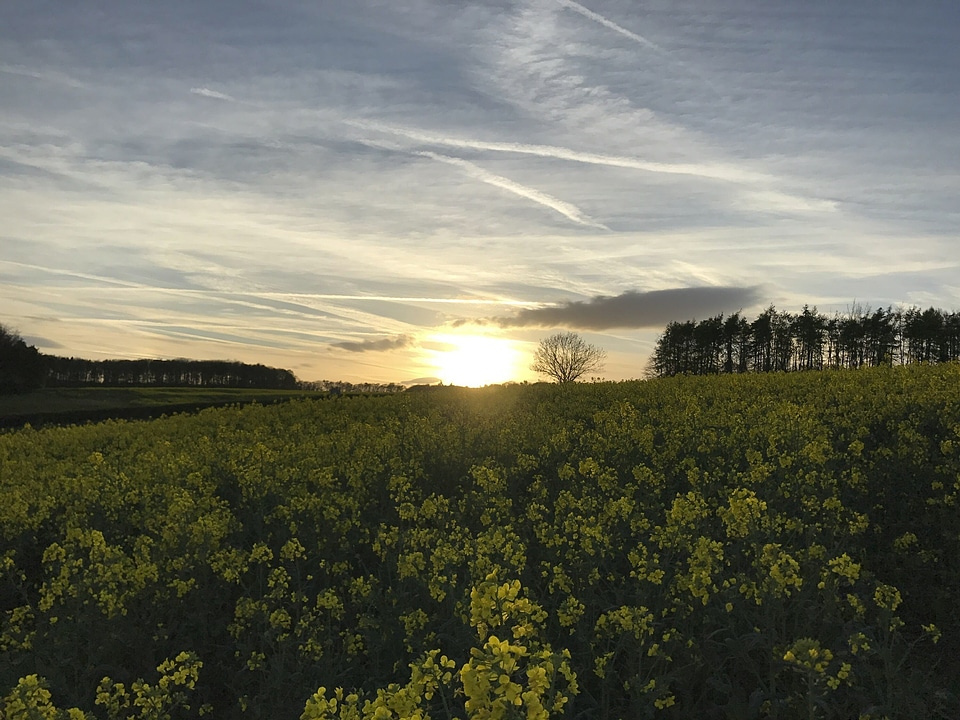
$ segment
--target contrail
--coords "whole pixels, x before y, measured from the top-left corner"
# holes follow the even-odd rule
[[[427,151],[418,151],[414,154],[426,157],[464,169],[469,175],[483,182],[508,191],[549,208],[573,221],[579,224],[609,231],[608,227],[591,219],[574,205],[561,200],[541,191],[523,185],[504,177],[490,172],[468,161]]]
[[[125,288],[140,289],[145,289],[150,287],[142,284],[126,281],[120,279],[80,272],[67,270],[32,264],[0,259],[0,263],[30,269],[37,270],[51,274],[53,274],[105,283]]]
[[[597,153],[587,153],[560,146],[506,142],[492,142],[439,136],[373,122],[346,120],[345,123],[358,127],[401,136],[427,144],[466,149],[523,154],[590,164],[633,169],[656,173],[688,175],[735,182],[756,183],[770,181],[768,176],[728,166],[703,164],[650,162],[629,157]]]
[[[480,181],[508,191],[549,208],[563,215],[575,223],[608,231],[611,229],[593,220],[574,205],[537,190],[490,172],[466,160],[423,150],[411,150],[391,143],[368,139],[357,140],[369,146],[424,157],[458,167],[464,170],[471,176]],[[377,130],[374,124],[348,120],[344,123],[358,127]],[[392,134],[404,136],[404,132],[392,132]]]
[[[189,90],[190,93],[210,98],[232,102],[236,102],[236,99],[232,96],[222,92],[210,89],[206,87],[194,87]]]
[[[81,89],[86,87],[85,84],[63,73],[56,71],[36,70],[20,65],[10,65],[4,64],[0,66],[0,73],[22,76],[50,82],[63,84],[75,88]]]
[[[585,7],[574,0],[556,0],[557,3],[630,39],[665,56],[670,54],[667,50],[643,36],[629,30],[601,15]],[[714,83],[701,73],[673,57],[673,62],[703,83],[720,98],[724,97]]]
[[[365,129],[407,138],[423,144],[473,150],[521,154],[605,166],[633,169],[654,173],[686,175],[768,189],[775,180],[771,175],[740,168],[730,164],[672,163],[652,162],[624,156],[583,152],[560,146],[505,142],[496,142],[447,137],[387,125],[371,121],[343,120],[346,124]],[[767,189],[749,192],[749,199],[758,206],[765,208],[806,211],[833,212],[837,210],[836,202],[807,198]],[[385,143],[376,145],[382,147],[389,147]]]
[[[632,40],[658,52],[665,53],[664,49],[652,41],[625,28],[597,13],[572,0],[556,0],[559,4],[584,16]]]
[[[255,294],[259,297],[264,297],[272,299],[321,299],[363,301],[380,301],[430,303],[468,305],[500,305],[522,307],[534,307],[542,304],[537,302],[501,299],[444,298],[408,296],[336,294],[306,293],[284,293],[263,292]]]

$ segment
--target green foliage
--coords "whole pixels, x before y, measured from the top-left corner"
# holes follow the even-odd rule
[[[960,621],[955,610],[960,582],[960,367],[948,364],[806,374],[669,378],[650,382],[519,386],[227,408],[156,420],[8,433],[0,439],[0,708],[6,717],[79,718],[234,716],[252,718],[688,718],[951,718],[960,715]]]
[[[27,345],[25,341],[15,332],[0,324],[0,396],[26,392],[41,387],[43,382],[45,369],[41,355],[36,347]]]

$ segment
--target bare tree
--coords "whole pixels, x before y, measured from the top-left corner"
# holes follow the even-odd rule
[[[553,335],[540,341],[531,369],[560,383],[573,382],[588,372],[602,370],[606,354],[604,350],[585,342],[579,334],[572,332],[566,332]]]

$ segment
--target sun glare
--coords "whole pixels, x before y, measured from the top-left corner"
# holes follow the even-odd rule
[[[475,387],[522,379],[525,365],[525,357],[512,341],[483,335],[439,335],[432,338],[445,349],[432,351],[431,360],[437,368],[437,376],[446,384]]]

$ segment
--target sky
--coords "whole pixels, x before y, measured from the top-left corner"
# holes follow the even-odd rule
[[[290,369],[301,379],[387,382],[440,381],[469,385],[537,379],[529,367],[539,340],[572,329],[607,352],[604,379],[639,378],[665,324],[738,311],[753,317],[769,305],[795,313],[806,303],[828,314],[858,305],[960,308],[960,8],[954,0],[653,1],[623,0],[168,0],[164,2],[7,0],[0,4],[0,319],[45,353],[90,358],[182,357],[257,362]]]

